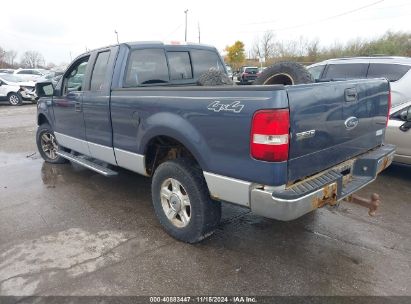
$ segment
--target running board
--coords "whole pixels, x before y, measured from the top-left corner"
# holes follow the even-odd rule
[[[91,161],[78,156],[73,155],[73,154],[62,151],[57,151],[56,154],[72,162],[76,163],[94,171],[101,174],[105,176],[112,176],[117,175],[117,172],[98,164]]]

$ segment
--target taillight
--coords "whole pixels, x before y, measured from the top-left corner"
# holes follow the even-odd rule
[[[388,108],[387,113],[386,126],[387,128],[388,124],[390,115],[391,103],[391,89],[388,94]]]
[[[261,110],[256,112],[253,117],[251,131],[251,136],[250,140],[251,144],[250,151],[251,149],[251,156],[256,159],[273,162],[278,162],[287,160],[289,151],[289,109],[281,109],[279,110]]]

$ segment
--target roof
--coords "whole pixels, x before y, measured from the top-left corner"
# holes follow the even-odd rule
[[[330,59],[320,62],[314,64],[309,66],[310,67],[327,64],[339,64],[360,63],[386,63],[395,64],[410,65],[411,67],[411,57],[389,56],[371,56],[367,57],[366,56],[362,57],[349,57]]]
[[[86,52],[82,53],[73,60],[77,60],[78,58],[90,53],[111,47],[113,47],[119,45],[124,45],[131,48],[142,46],[152,47],[165,46],[168,48],[177,47],[175,48],[187,46],[195,48],[212,50],[214,51],[218,51],[215,47],[211,45],[195,43],[191,42],[187,42],[171,41],[167,42],[159,41],[135,41],[133,42],[124,42],[119,44],[115,44],[103,46],[95,49],[89,50]]]

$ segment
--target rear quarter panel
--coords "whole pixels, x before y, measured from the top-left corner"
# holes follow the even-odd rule
[[[285,183],[287,178],[287,162],[279,163],[271,163],[255,160],[250,155],[250,129],[253,115],[256,110],[267,108],[288,108],[286,93],[282,86],[245,88],[227,87],[204,88],[194,87],[117,89],[112,91],[111,100],[111,109],[114,147],[139,154],[145,154],[148,141],[156,136],[161,135],[172,137],[180,142],[190,150],[204,171],[247,181],[269,185],[281,185]],[[209,108],[210,104],[217,101],[225,105],[238,101],[244,106],[240,112],[218,111]]]

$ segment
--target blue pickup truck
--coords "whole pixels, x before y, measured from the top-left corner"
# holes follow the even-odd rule
[[[225,73],[225,64],[214,47],[194,44],[174,44],[136,42],[105,47],[85,53],[74,60],[56,86],[46,82],[37,84],[37,93],[39,97],[37,119],[37,143],[40,155],[49,163],[74,162],[107,176],[116,175],[116,167],[121,167],[152,178],[152,199],[155,213],[164,229],[176,239],[191,243],[197,242],[212,234],[221,217],[221,201],[240,205],[261,216],[286,221],[295,219],[326,204],[335,205],[375,179],[379,173],[391,163],[395,147],[383,144],[390,100],[389,83],[384,79],[353,80],[296,85],[236,86],[198,86],[198,78],[211,69]]]

